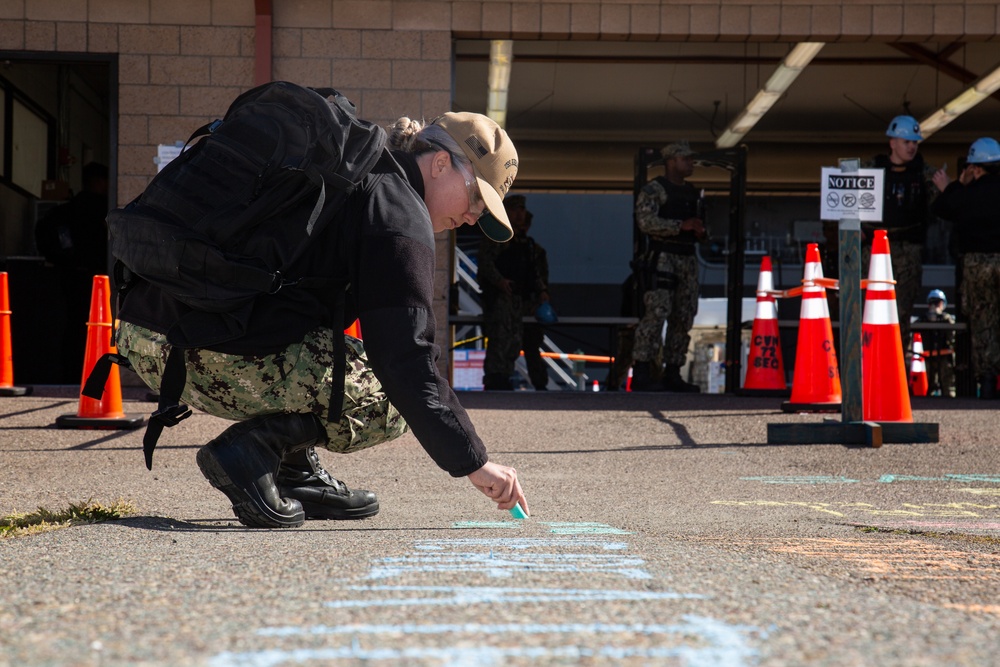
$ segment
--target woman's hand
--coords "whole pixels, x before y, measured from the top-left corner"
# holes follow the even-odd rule
[[[470,482],[484,494],[497,503],[497,508],[501,510],[509,510],[519,503],[526,514],[530,514],[528,506],[519,482],[517,478],[517,471],[513,468],[491,462],[487,462],[483,467],[467,476]]]

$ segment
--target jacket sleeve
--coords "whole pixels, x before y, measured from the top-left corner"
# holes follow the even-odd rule
[[[504,277],[497,268],[496,261],[501,252],[507,248],[507,244],[494,242],[488,238],[484,237],[480,243],[477,258],[477,279],[481,287],[496,287]]]
[[[371,222],[361,235],[356,284],[364,345],[372,368],[393,405],[397,408],[418,440],[437,465],[455,477],[468,475],[483,466],[488,460],[485,448],[464,409],[436,366],[439,350],[434,341],[435,323],[432,304],[435,263],[431,225],[421,201],[406,201],[406,193],[395,193],[405,201],[395,201],[390,191],[390,202],[379,196],[369,212]]]
[[[659,210],[667,201],[667,193],[658,181],[654,180],[648,183],[640,190],[635,203],[635,218],[640,231],[651,236],[656,239],[665,240],[678,235],[681,231],[683,220],[663,218],[659,216]]]
[[[957,204],[966,187],[957,179],[950,183],[940,195],[936,197],[932,204],[932,211],[935,215],[948,220],[955,221],[958,216],[958,209]]]

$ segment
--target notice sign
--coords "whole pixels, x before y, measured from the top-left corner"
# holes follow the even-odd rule
[[[883,169],[863,169],[844,173],[841,169],[825,166],[822,170],[821,204],[821,220],[839,220],[845,218],[856,218],[862,221],[877,222],[882,221],[883,203],[884,173]]]
[[[157,148],[157,156],[153,159],[154,163],[158,165],[157,170],[158,173],[171,161],[181,154],[184,144],[181,140],[172,145],[159,144]]]

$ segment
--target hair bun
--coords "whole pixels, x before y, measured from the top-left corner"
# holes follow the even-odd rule
[[[399,118],[392,124],[386,127],[389,145],[394,148],[406,151],[411,151],[417,135],[423,127],[423,122],[404,116]]]

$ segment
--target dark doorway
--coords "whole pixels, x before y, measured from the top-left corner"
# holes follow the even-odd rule
[[[90,284],[94,271],[106,274],[108,261],[101,242],[85,244],[92,256],[86,267],[72,270],[45,256],[36,240],[37,224],[58,207],[73,224],[83,216],[78,205],[92,180],[96,164],[107,168],[107,177],[100,189],[104,212],[116,201],[117,148],[117,56],[86,54],[33,54],[0,51],[0,130],[0,261],[8,274],[13,365],[15,384],[73,384],[80,383],[86,342]],[[93,220],[86,233],[90,240],[100,241],[102,205],[89,206]]]

